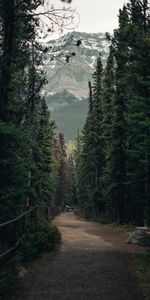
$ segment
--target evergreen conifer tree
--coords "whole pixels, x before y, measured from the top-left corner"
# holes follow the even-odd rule
[[[111,182],[112,184],[111,177],[110,167],[111,165],[111,153],[113,145],[112,129],[114,114],[114,109],[115,89],[116,85],[115,76],[115,62],[113,45],[110,45],[110,50],[109,55],[107,60],[107,64],[104,72],[103,89],[102,113],[103,116],[102,121],[103,140],[104,150],[104,155],[103,178],[102,183],[103,181],[102,189],[103,199],[105,202],[106,216],[107,221],[114,220],[114,204],[112,200],[111,193]]]
[[[129,220],[134,217],[136,223],[144,224],[145,221],[148,224],[150,222],[149,218],[150,214],[149,200],[150,190],[149,192],[150,179],[149,174],[150,142],[149,138],[150,134],[149,130],[150,126],[150,117],[149,113],[150,109],[149,105],[150,93],[150,88],[149,84],[150,72],[149,64],[150,62],[149,43],[150,27],[149,10],[150,8],[147,0],[131,1],[128,5],[128,13],[130,16],[130,34],[129,45],[130,49],[129,58],[129,63],[127,81],[128,103],[128,111],[127,115],[128,123],[128,146],[127,150],[128,158],[128,194],[129,204],[128,208],[129,214]]]
[[[103,210],[104,204],[102,200],[101,191],[101,183],[103,160],[102,132],[102,87],[103,71],[101,59],[101,55],[98,56],[97,62],[96,69],[93,75],[94,85],[93,83],[92,92],[90,87],[90,98],[89,113],[84,127],[83,134],[83,147],[81,155],[80,176],[80,203],[81,207],[85,210],[88,215],[94,215]]]
[[[125,76],[127,71],[128,51],[128,39],[127,41],[128,32],[129,18],[126,7],[124,6],[119,15],[119,28],[115,31],[113,43],[115,52],[114,51],[116,66],[115,76],[116,82],[114,102],[114,113],[112,123],[112,138],[111,157],[110,168],[111,184],[110,186],[111,190],[110,192],[114,208],[115,220],[117,224],[121,224],[125,222],[126,196],[126,128],[127,128],[125,115],[126,111],[126,104],[127,100],[126,91],[126,85]]]

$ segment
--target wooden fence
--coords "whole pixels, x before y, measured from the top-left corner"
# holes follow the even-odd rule
[[[18,246],[19,245],[26,230],[26,226],[28,222],[29,216],[32,220],[33,215],[32,215],[35,210],[35,208],[33,208],[26,211],[17,217],[6,222],[0,224],[0,243],[1,247],[0,258],[0,262],[1,262],[11,254]]]
[[[53,207],[54,208],[44,207],[35,207],[26,211],[17,217],[6,222],[0,224],[0,263],[1,263],[7,259],[8,257],[12,255],[19,245],[28,227],[34,223],[32,222],[36,222],[36,217],[33,215],[35,214],[36,216],[37,210],[40,210],[40,212],[46,219],[51,220],[55,215],[59,213],[59,208]]]

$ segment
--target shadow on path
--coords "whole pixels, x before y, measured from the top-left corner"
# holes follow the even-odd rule
[[[62,234],[63,242],[58,252],[52,257],[51,255],[47,255],[43,262],[41,261],[34,264],[22,282],[22,289],[19,296],[14,300],[99,300],[142,300],[144,299],[139,290],[132,274],[127,267],[126,262],[121,254],[117,249],[116,245],[112,241],[104,237],[104,232],[102,235],[101,232],[100,225],[92,222],[87,222],[79,219],[72,213],[63,213],[55,219],[54,223],[58,226]]]

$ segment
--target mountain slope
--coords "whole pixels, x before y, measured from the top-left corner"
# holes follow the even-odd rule
[[[103,63],[105,64],[108,54],[108,41],[106,41],[104,33],[90,33],[72,32],[74,33],[69,33],[60,39],[48,42],[47,46],[53,49],[63,49],[63,44],[73,36],[72,43],[65,49],[64,47],[64,54],[69,53],[76,53],[76,55],[71,57],[69,63],[65,62],[65,55],[56,58],[51,55],[48,56],[45,64],[45,70],[47,71],[48,83],[46,87],[47,101],[48,106],[52,112],[52,116],[56,119],[58,127],[58,131],[63,131],[67,138],[72,139],[75,131],[79,127],[80,131],[86,117],[87,109],[87,100],[89,91],[88,90],[88,81],[92,79],[92,75],[95,69],[96,59],[101,51]],[[75,46],[77,40],[81,40],[82,43],[79,48]],[[71,114],[74,119],[74,123],[69,121]],[[85,101],[81,105],[78,103]]]
[[[66,106],[62,109],[54,110],[52,114],[52,118],[56,121],[57,129],[58,127],[58,132],[64,132],[65,134],[65,139],[66,141],[73,140],[73,139],[76,135],[78,130],[82,130],[84,124],[88,109],[88,101],[86,100],[82,100],[84,101],[78,101],[77,103],[73,103],[67,106]]]

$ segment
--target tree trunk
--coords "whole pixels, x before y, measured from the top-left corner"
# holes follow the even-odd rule
[[[11,95],[11,71],[13,46],[13,42],[14,22],[14,0],[2,0],[2,7],[3,37],[4,35],[2,50],[2,58],[1,75],[0,100],[0,119],[1,121],[5,121],[9,120],[9,106]]]

